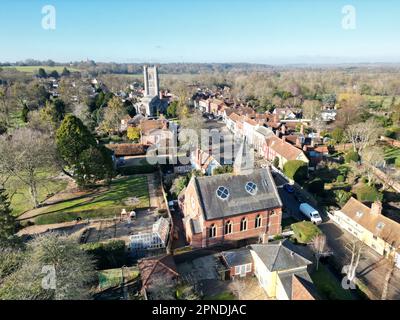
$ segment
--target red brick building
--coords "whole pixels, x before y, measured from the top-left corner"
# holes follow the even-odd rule
[[[234,174],[225,174],[213,176],[193,177],[182,195],[181,208],[184,215],[183,219],[187,240],[193,247],[206,247],[226,241],[233,241],[254,238],[260,238],[264,241],[270,236],[281,234],[281,219],[282,203],[277,191],[275,184],[269,169],[254,169],[243,164],[243,157],[236,157]]]

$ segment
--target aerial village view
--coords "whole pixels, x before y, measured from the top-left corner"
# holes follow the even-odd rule
[[[87,1],[53,1],[49,4],[35,1],[2,1],[0,16],[0,221],[0,300],[172,300],[223,301],[262,300],[264,305],[276,300],[400,300],[400,44],[392,38],[400,31],[399,4],[388,1],[330,1],[187,1],[100,1],[97,9]]]

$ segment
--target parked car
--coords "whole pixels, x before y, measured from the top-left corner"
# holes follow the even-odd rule
[[[305,216],[310,219],[310,221],[314,223],[314,224],[318,224],[322,223],[322,219],[318,211],[310,205],[307,203],[301,203],[299,207],[300,212]]]
[[[294,193],[295,189],[294,188],[291,184],[286,184],[282,187],[289,193]]]

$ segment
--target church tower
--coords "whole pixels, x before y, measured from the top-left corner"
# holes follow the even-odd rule
[[[157,66],[152,67],[148,67],[146,64],[143,68],[144,80],[144,90],[142,102],[145,108],[147,117],[148,116],[153,116],[151,105],[152,100],[156,97],[158,98],[159,96],[159,80]]]

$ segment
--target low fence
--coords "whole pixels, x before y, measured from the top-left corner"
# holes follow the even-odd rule
[[[383,136],[381,136],[380,139],[381,141],[385,141],[386,143],[395,147],[400,148],[400,141],[398,140]]]

